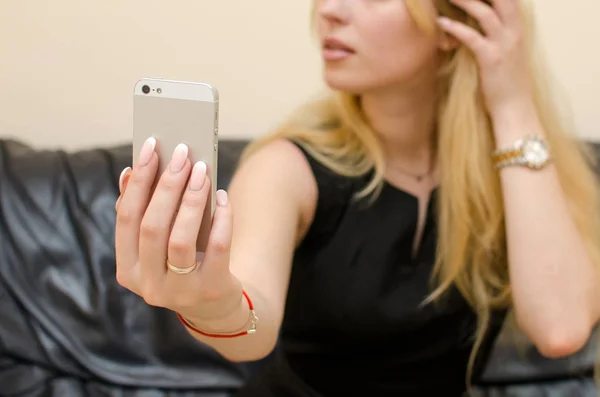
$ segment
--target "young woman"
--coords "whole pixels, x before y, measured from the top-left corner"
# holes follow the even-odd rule
[[[596,181],[584,153],[557,118],[557,112],[545,90],[547,84],[535,57],[529,14],[518,0],[315,0],[315,23],[323,49],[324,77],[334,94],[303,109],[276,133],[251,145],[227,193],[220,191],[209,246],[201,264],[196,260],[195,241],[209,187],[204,163],[190,164],[185,145],[177,148],[164,175],[157,175],[157,159],[152,138],[143,147],[138,164],[126,171],[117,210],[116,244],[118,281],[153,305],[175,310],[190,333],[232,361],[257,360],[270,354],[279,340],[276,359],[240,393],[244,396],[461,396],[495,309],[513,309],[519,326],[545,357],[565,357],[584,346],[599,315],[598,268],[600,235]],[[161,179],[152,195],[149,188],[157,176]]]

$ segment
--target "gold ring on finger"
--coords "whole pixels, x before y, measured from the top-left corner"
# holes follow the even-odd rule
[[[195,270],[198,264],[199,263],[195,261],[193,265],[185,268],[175,266],[167,259],[166,263],[169,270],[179,275],[185,275],[190,273]]]

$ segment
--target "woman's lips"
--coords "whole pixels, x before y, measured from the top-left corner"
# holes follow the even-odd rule
[[[326,38],[323,42],[323,57],[325,61],[337,61],[345,59],[353,55],[355,52],[352,48],[347,45],[342,41],[334,38]]]

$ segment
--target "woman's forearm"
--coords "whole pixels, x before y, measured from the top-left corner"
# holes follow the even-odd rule
[[[598,305],[598,290],[596,270],[591,262],[570,212],[567,200],[563,192],[555,168],[551,164],[541,171],[535,171],[522,167],[510,167],[500,170],[505,209],[509,269],[516,317],[520,326],[542,353],[547,356],[565,356],[578,350],[587,340],[597,317]],[[545,136],[536,112],[526,107],[522,107],[493,120],[499,148],[505,147],[524,135],[535,134]]]

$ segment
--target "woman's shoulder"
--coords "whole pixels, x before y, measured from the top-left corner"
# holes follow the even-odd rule
[[[323,223],[330,224],[327,220],[348,204],[352,197],[355,180],[337,173],[315,154],[317,150],[299,140],[285,137],[259,142],[246,153],[234,179],[245,179],[244,185],[249,185],[248,181],[253,180],[252,185],[261,186],[268,180],[277,185],[276,190],[286,190],[279,195],[299,204],[300,212],[300,226],[302,236],[311,228],[321,229]]]
[[[319,150],[301,140],[290,138],[277,138],[266,141],[259,142],[250,147],[249,155],[245,156],[244,162],[253,162],[253,167],[265,169],[268,173],[282,173],[288,176],[285,180],[292,185],[302,185],[306,189],[310,183],[317,193],[327,186],[339,186],[351,183],[353,179],[335,172],[323,159],[324,155],[318,156]]]
[[[303,151],[294,143],[286,139],[265,139],[251,144],[244,153],[230,184],[229,188],[244,208],[238,211],[255,211],[249,208],[250,197],[254,197],[261,202],[260,206],[264,207],[266,203],[273,208],[286,208],[295,213],[294,217],[300,223],[300,229],[306,230],[312,221],[317,205],[319,194],[318,183],[315,177]]]
[[[282,189],[294,195],[301,195],[303,199],[316,199],[317,191],[317,185],[310,165],[303,151],[291,141],[286,139],[275,139],[259,144],[253,143],[244,155],[233,179],[243,179],[258,186],[265,183],[275,184],[277,188]]]

